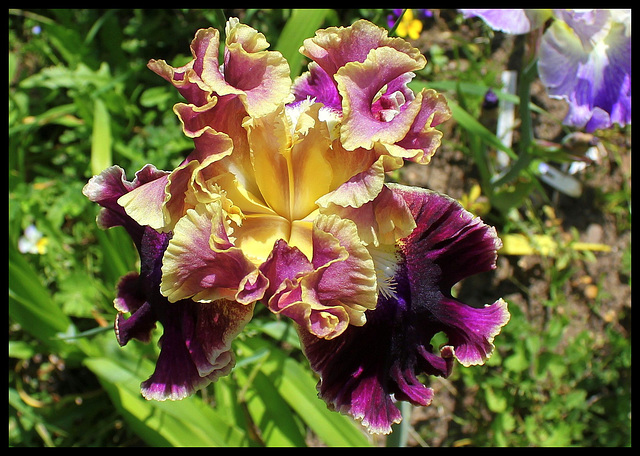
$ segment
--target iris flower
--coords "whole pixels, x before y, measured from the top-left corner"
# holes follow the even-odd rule
[[[414,94],[406,84],[426,61],[414,47],[364,20],[350,26],[320,30],[300,50],[312,59],[308,72],[291,84],[287,61],[277,51],[269,51],[264,35],[232,18],[227,22],[224,54],[219,57],[220,35],[214,28],[199,30],[191,44],[193,61],[177,69],[160,60],[150,60],[148,67],[176,87],[185,100],[174,107],[185,134],[194,140],[194,149],[175,170],[164,171],[147,164],[130,182],[122,168],[114,165],[89,181],[83,193],[102,208],[97,220],[99,227],[125,226],[140,254],[140,271],[123,276],[116,289],[116,336],[122,346],[133,338],[147,342],[157,322],[162,323],[161,351],[153,375],[141,384],[144,397],[159,400],[184,398],[231,371],[235,361],[231,343],[251,318],[257,304],[293,321],[312,369],[319,374],[318,394],[332,408],[359,418],[371,433],[388,433],[401,416],[395,404],[399,399],[428,406],[434,392],[420,381],[421,374],[449,376],[454,358],[466,366],[483,363],[493,351],[493,340],[509,318],[506,303],[500,299],[481,308],[470,307],[450,295],[452,286],[467,276],[494,268],[500,242],[494,229],[469,213],[449,197],[423,189],[385,183],[385,172],[401,167],[405,159],[427,163],[440,143],[441,133],[434,127],[451,116],[445,99],[430,89]],[[431,338],[442,331],[449,337],[444,347],[432,348]]]
[[[548,18],[553,18],[551,24],[544,32],[538,48],[538,69],[541,80],[551,97],[567,100],[570,109],[563,123],[592,132],[597,129],[610,128],[614,123],[623,126],[631,123],[631,33],[630,10],[461,10],[466,17],[479,16],[492,28],[514,34],[522,34],[543,26]]]

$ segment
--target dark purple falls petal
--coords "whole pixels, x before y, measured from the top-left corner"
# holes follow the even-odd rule
[[[400,399],[421,406],[430,405],[434,392],[417,377],[422,374],[446,377],[450,375],[454,357],[464,365],[479,364],[489,357],[493,348],[492,340],[509,318],[505,302],[501,300],[482,308],[474,308],[458,301],[451,296],[451,286],[465,277],[493,269],[500,242],[493,229],[466,211],[453,199],[430,191],[399,186],[389,186],[405,199],[417,223],[414,232],[399,243],[400,260],[395,273],[395,294],[387,296],[380,293],[376,310],[366,311],[367,323],[361,327],[350,326],[341,336],[331,340],[322,340],[299,329],[305,353],[312,367],[320,376],[319,395],[331,409],[352,415],[373,433],[390,433],[392,424],[401,421],[401,413],[394,403]],[[441,331],[448,335],[448,343],[438,351],[431,344],[432,338]]]
[[[118,312],[115,323],[115,332],[119,345],[124,346],[133,338],[146,342],[150,341],[157,322],[161,322],[164,332],[160,340],[161,349],[154,373],[141,385],[142,393],[147,399],[164,400],[168,399],[175,400],[187,397],[221,376],[229,373],[235,362],[230,343],[252,317],[254,305],[245,305],[226,300],[202,303],[186,299],[171,304],[160,292],[162,259],[172,234],[158,232],[147,226],[141,226],[130,217],[116,201],[123,195],[148,182],[165,177],[167,173],[158,170],[150,165],[146,165],[132,182],[126,181],[123,170],[115,166],[92,178],[85,188],[85,195],[103,207],[98,218],[98,225],[105,229],[115,226],[124,226],[135,244],[140,258],[140,272],[131,272],[123,276],[117,285],[117,294],[114,305]],[[126,319],[124,313],[130,313]]]

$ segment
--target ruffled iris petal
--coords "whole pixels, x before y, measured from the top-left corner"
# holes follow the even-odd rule
[[[136,174],[136,178],[131,182],[126,180],[122,169],[114,166],[91,179],[83,191],[87,197],[103,206],[99,218],[100,226],[107,228],[114,226],[124,226],[136,244],[140,258],[140,274],[133,272],[122,277],[117,286],[117,294],[114,305],[118,312],[115,323],[115,333],[119,344],[124,346],[133,338],[146,342],[151,341],[151,332],[156,326],[156,322],[161,322],[165,332],[161,338],[161,349],[154,374],[140,386],[144,397],[160,400],[179,399],[188,396],[230,370],[234,361],[231,349],[231,341],[250,319],[253,312],[253,304],[247,305],[226,301],[217,301],[213,304],[202,304],[187,300],[171,304],[160,292],[162,258],[171,237],[171,233],[160,233],[149,227],[142,226],[132,219],[117,202],[122,196],[163,178],[168,174],[147,165]]]
[[[386,31],[362,19],[349,27],[332,27],[317,31],[315,36],[306,40],[300,51],[312,60],[308,71],[294,82],[293,89],[296,100],[310,99],[323,103],[340,116],[340,139],[344,149],[351,150],[361,148],[371,150],[399,159],[409,159],[423,164],[428,162],[440,143],[441,133],[434,128],[451,115],[445,100],[433,91],[424,90],[416,96],[407,85],[415,75],[413,72],[423,68],[426,63],[424,56],[403,39],[388,37]]]
[[[178,400],[187,397],[220,377],[228,374],[235,363],[235,358],[230,348],[231,341],[251,318],[253,311],[253,305],[248,306],[225,300],[210,303],[195,303],[191,301],[183,301],[173,304],[168,304],[166,308],[167,316],[164,326],[165,331],[160,341],[161,351],[156,364],[156,369],[149,379],[142,383],[142,395],[148,399],[161,400]]]
[[[168,180],[168,176],[164,175],[153,181],[147,183],[127,193],[118,199],[117,203],[124,208],[128,216],[141,225],[146,225],[158,230],[164,226],[163,206],[165,199],[165,190]]]
[[[405,82],[405,74],[420,69],[424,62],[417,62],[408,55],[391,48],[384,47],[371,50],[364,62],[349,62],[339,69],[335,76],[339,92],[343,98],[343,121],[341,129],[343,146],[350,151],[360,146],[370,150],[375,142],[394,143],[404,138],[420,108],[420,103],[411,103],[401,91],[389,92],[388,88],[383,95],[389,98],[387,109],[372,109],[376,96],[387,84],[392,84],[399,77]],[[391,102],[391,94],[395,94],[396,98]]]
[[[228,21],[226,31],[227,35],[224,59],[224,74],[215,72],[207,73],[213,76],[209,83],[219,95],[238,94],[245,106],[249,115],[254,116],[261,116],[271,111],[281,103],[289,98],[291,82],[289,74],[290,72],[288,63],[278,51],[266,51],[268,44],[263,35],[246,25],[239,23],[237,19],[232,18]]]
[[[246,258],[241,250],[233,245],[228,238],[222,206],[218,203],[211,203],[206,205],[201,204],[190,210],[177,223],[163,258],[161,291],[172,303],[189,297],[196,301],[209,302],[224,298],[237,301],[240,285],[246,283],[245,278],[256,270],[255,265]]]
[[[614,122],[622,126],[631,122],[631,40],[623,24],[610,21],[604,27],[602,21],[609,18],[610,12],[600,10],[594,17],[587,15],[594,23],[586,24],[582,14],[576,13],[563,15],[567,22],[555,21],[544,34],[540,47],[540,59],[538,65],[541,79],[551,96],[564,99],[568,102],[570,109],[563,123],[585,129],[590,132],[599,128],[610,128]]]
[[[416,61],[422,61],[422,67],[427,61],[421,54],[419,50],[412,47],[410,43],[401,38],[390,38],[386,30],[368,21],[362,19],[355,22],[350,27],[331,27],[317,31],[314,37],[305,40],[300,50],[301,53],[318,64],[329,76],[333,77],[339,69],[349,62],[364,62],[371,50],[382,47],[392,48],[408,55]]]
[[[511,34],[524,34],[542,26],[546,20],[550,17],[551,13],[549,10],[523,9],[461,9],[461,11],[466,18],[477,16],[483,19],[492,29],[501,31]]]
[[[134,180],[127,182],[124,170],[118,166],[113,166],[105,170],[100,174],[92,177],[83,189],[83,194],[90,200],[102,206],[97,218],[97,223],[100,228],[104,229],[116,226],[123,226],[137,246],[139,247],[142,238],[143,230],[142,226],[133,220],[118,203],[118,199],[127,193],[147,184],[166,177],[167,172],[159,170],[152,165],[146,165],[136,173]]]
[[[292,87],[292,91],[296,101],[301,101],[310,98],[337,112],[342,112],[342,102],[335,83],[331,77],[316,63],[312,61],[308,65],[308,71],[296,78]]]
[[[236,19],[228,21],[227,34],[223,66],[219,64],[219,33],[215,28],[199,29],[191,45],[193,61],[181,68],[173,68],[161,60],[153,60],[148,63],[149,68],[173,84],[190,104],[200,107],[214,103],[216,96],[221,97],[228,95],[238,96],[249,115],[265,115],[288,97],[291,83],[288,64],[279,52],[263,50],[268,46],[263,35],[243,24],[239,24]]]
[[[405,200],[417,224],[416,229],[399,243],[399,259],[395,272],[393,293],[380,294],[376,308],[366,312],[367,324],[361,327],[349,327],[340,338],[329,340],[319,339],[301,328],[299,332],[304,349],[313,369],[320,374],[319,393],[330,407],[360,419],[371,433],[389,433],[393,423],[402,419],[395,400],[406,400],[416,405],[429,405],[433,392],[416,378],[420,373],[447,377],[450,373],[454,356],[464,365],[480,364],[492,353],[492,340],[509,318],[505,302],[501,300],[480,309],[473,308],[454,299],[450,293],[452,284],[470,275],[495,268],[496,252],[500,245],[494,230],[473,217],[452,199],[433,192],[395,185],[389,187]],[[431,345],[432,337],[442,331],[450,340],[438,353]],[[367,356],[360,348],[367,347]]]
[[[381,147],[385,147],[390,155],[406,158],[420,164],[427,164],[441,144],[442,132],[435,128],[451,117],[451,112],[444,96],[431,89],[423,89],[416,97],[415,103],[420,103],[420,109],[405,137],[395,144],[382,144]]]
[[[356,223],[361,241],[368,246],[378,246],[382,244],[394,245],[396,241],[409,235],[416,226],[412,215],[402,197],[385,186],[383,186],[373,199],[357,206],[336,204],[332,202],[322,207],[321,213],[330,214],[335,214],[343,218],[351,220]]]
[[[281,314],[289,317],[317,337],[332,339],[343,333],[349,324],[356,325],[365,324],[364,312],[375,304],[376,288],[376,277],[371,257],[359,239],[353,222],[334,216],[319,216],[316,219],[313,232],[313,257],[310,261],[300,250],[281,241],[277,242],[270,256],[259,269],[269,280],[270,286],[265,294],[268,307],[275,313]],[[344,287],[343,283],[349,283],[349,287]]]

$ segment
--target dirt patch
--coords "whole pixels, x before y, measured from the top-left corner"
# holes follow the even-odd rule
[[[567,196],[545,185],[545,189],[555,216],[553,220],[546,219],[561,237],[568,240],[576,236],[580,242],[605,244],[611,248],[611,252],[596,252],[591,255],[577,256],[571,263],[571,272],[563,283],[554,285],[563,295],[565,306],[552,310],[568,318],[569,323],[564,334],[565,342],[586,329],[598,340],[606,344],[608,327],[630,338],[631,289],[630,284],[630,209],[626,199],[616,199],[616,195],[631,190],[631,137],[618,129],[599,133],[607,153],[575,176],[583,185],[582,195],[577,198]],[[496,270],[466,279],[457,289],[459,298],[470,305],[481,306],[502,297],[512,306],[520,308],[534,327],[542,328],[551,314],[547,302],[551,292],[547,267],[553,259],[535,256],[503,256],[499,257]],[[451,435],[464,436],[452,444],[466,445],[465,433],[474,431],[461,428],[452,418],[474,404],[475,391],[447,379],[431,378],[429,385],[435,390],[437,401],[431,407],[413,408],[411,420],[413,428],[409,441],[410,446],[451,444]],[[400,175],[403,183],[420,186],[444,193],[458,199],[477,181],[477,171],[470,158],[456,148],[454,123],[452,119],[449,125],[443,125],[444,142],[428,166],[407,164]],[[566,133],[561,124],[569,108],[564,101],[549,98],[543,86],[537,81],[531,88],[532,101],[546,110],[550,115],[533,114],[534,135],[538,139],[559,142]],[[426,53],[433,44],[449,48],[454,34],[471,42],[481,40],[481,30],[464,23],[453,28],[449,17],[434,17],[417,43]],[[513,37],[499,35],[492,45],[493,64],[502,64],[506,70],[518,57],[518,45]],[[431,440],[424,442],[420,436],[426,426]],[[463,68],[469,62],[457,61],[451,64]],[[542,214],[542,204],[537,203],[532,206]]]

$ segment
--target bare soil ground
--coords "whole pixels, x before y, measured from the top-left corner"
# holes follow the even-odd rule
[[[561,286],[566,304],[555,312],[562,312],[570,321],[564,336],[566,341],[586,328],[599,340],[606,341],[605,328],[611,327],[630,338],[631,289],[629,272],[622,255],[630,249],[631,235],[628,207],[605,203],[606,196],[631,187],[631,137],[617,130],[600,133],[610,152],[597,163],[589,166],[577,175],[583,186],[582,196],[574,199],[547,187],[556,217],[556,227],[569,238],[576,230],[581,242],[602,243],[611,247],[611,252],[595,252],[595,260],[579,259],[571,263],[573,272]],[[543,325],[550,309],[544,304],[549,298],[551,284],[545,271],[550,259],[537,256],[503,256],[498,257],[497,270],[466,279],[461,285],[458,296],[470,305],[480,306],[502,297],[512,306],[518,306],[533,324]],[[454,121],[450,120],[451,125],[444,126],[444,142],[428,166],[408,165],[401,178],[408,184],[423,186],[459,199],[477,180],[477,174],[471,158],[455,148],[456,138],[450,138]],[[462,413],[466,406],[473,406],[473,390],[461,395],[457,385],[446,379],[433,378],[430,385],[437,391],[431,407],[413,409],[412,422],[418,434],[422,426],[428,426],[432,440],[421,442],[410,436],[409,445],[427,444],[431,446],[441,446],[457,425],[451,418],[456,413]],[[444,19],[436,17],[418,41],[429,59],[428,48],[435,43],[446,48],[454,33],[469,40],[477,39],[479,31],[463,26],[452,32]],[[547,110],[557,119],[563,119],[568,109],[563,101],[549,98],[541,84],[532,86],[532,101]],[[558,142],[563,136],[562,126],[545,116],[534,116],[535,138]],[[515,37],[502,35],[497,39],[491,56],[508,68],[514,60]],[[464,436],[465,429],[457,429],[455,434]],[[464,67],[465,62],[457,61],[452,63]]]

